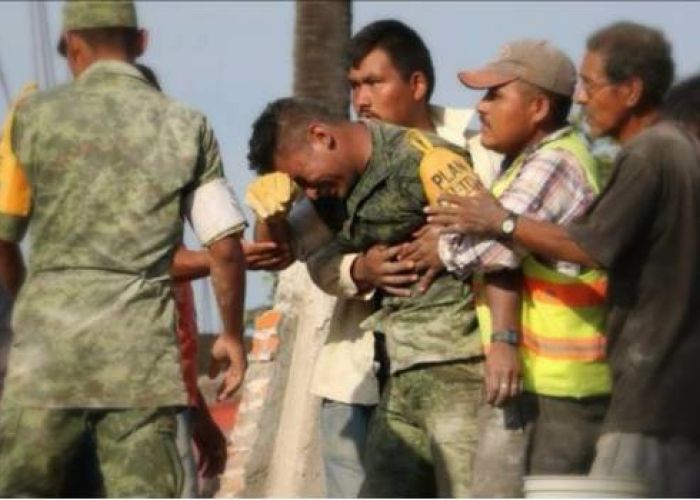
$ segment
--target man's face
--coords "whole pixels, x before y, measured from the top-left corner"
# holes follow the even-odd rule
[[[348,79],[351,89],[352,102],[353,108],[358,117],[375,119],[403,126],[412,126],[413,117],[417,115],[417,111],[425,106],[425,90],[422,85],[419,89],[411,79],[405,81],[384,50],[377,48],[368,53],[356,68],[351,68],[348,74]]]
[[[275,170],[285,173],[291,177],[304,191],[307,197],[313,200],[323,197],[346,198],[357,179],[357,175],[343,149],[337,141],[324,133],[320,137],[310,132],[308,140],[302,140],[296,145],[290,145],[275,155],[274,166]]]
[[[515,80],[500,86],[490,88],[478,104],[477,109],[481,123],[481,141],[484,147],[506,155],[519,153],[533,135],[537,126],[534,115],[532,92],[521,85],[519,81]]]
[[[605,71],[605,60],[600,53],[588,51],[584,56],[579,73],[579,86],[576,93],[576,101],[583,107],[586,121],[590,129],[590,134],[594,137],[611,136],[615,137],[618,131],[628,116],[629,110],[625,103],[628,97],[623,88],[624,84],[616,84],[608,81]]]

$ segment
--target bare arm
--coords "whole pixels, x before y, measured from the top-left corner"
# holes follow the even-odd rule
[[[490,311],[492,332],[501,332],[507,330],[520,331],[520,314],[522,278],[519,270],[513,271],[499,271],[486,274],[484,278],[485,284],[485,296]],[[487,403],[500,406],[519,393],[521,370],[517,347],[504,342],[492,342],[486,356],[486,375],[485,379]]]
[[[175,282],[184,282],[194,280],[208,276],[210,271],[209,266],[209,256],[207,250],[190,250],[181,245],[175,253],[171,267],[171,276]]]
[[[430,222],[444,226],[443,232],[457,232],[497,238],[501,235],[501,225],[507,215],[506,211],[491,193],[482,188],[469,197],[463,197],[452,195],[443,195],[440,200],[449,204],[426,208]],[[547,222],[537,221],[526,216],[519,216],[513,238],[514,242],[536,254],[555,260],[560,260],[577,263],[587,267],[600,267],[576,242],[572,240],[565,227]]]
[[[220,400],[230,397],[242,383],[247,365],[246,355],[243,342],[243,325],[245,282],[245,263],[239,236],[227,236],[211,244],[208,249],[212,282],[224,329],[212,348],[209,374],[212,378],[222,369],[226,371],[222,384],[219,388],[217,396]]]
[[[5,241],[0,241],[0,284],[5,288],[13,301],[23,283],[25,276],[25,271],[24,261],[18,244]]]
[[[514,234],[514,242],[528,249],[533,253],[553,259],[576,263],[589,268],[600,267],[600,264],[595,261],[572,239],[564,226],[535,220],[524,216],[519,216]]]

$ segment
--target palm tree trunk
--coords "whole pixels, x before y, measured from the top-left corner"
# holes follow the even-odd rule
[[[309,392],[315,360],[326,338],[335,299],[318,289],[311,280],[304,263],[298,262],[279,274],[275,295],[274,308],[282,314],[283,319],[279,326],[280,348],[275,359],[275,369],[269,384],[268,395],[258,422],[263,431],[253,447],[246,469],[246,487],[242,495],[261,497],[326,497],[320,446],[320,414],[321,400]],[[294,96],[318,99],[338,113],[347,116],[349,104],[345,59],[349,42],[351,23],[351,0],[297,0],[294,46]]]
[[[349,105],[349,95],[346,79],[346,56],[350,37],[351,23],[351,0],[297,0],[296,5],[296,21],[294,47],[294,96],[312,98],[322,101],[337,112],[347,116]]]

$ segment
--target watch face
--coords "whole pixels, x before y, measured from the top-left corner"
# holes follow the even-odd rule
[[[502,226],[502,232],[506,234],[512,234],[515,228],[515,222],[512,217],[511,219],[510,217],[503,221]]]

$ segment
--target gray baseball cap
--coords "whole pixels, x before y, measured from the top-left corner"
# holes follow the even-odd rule
[[[544,40],[525,39],[506,44],[502,47],[498,56],[482,68],[474,70],[466,70],[459,73],[458,77],[463,84],[474,89],[486,89],[502,85],[514,80],[519,79],[551,92],[569,97],[573,96],[576,83],[576,71],[575,66],[569,57],[550,43]]]

